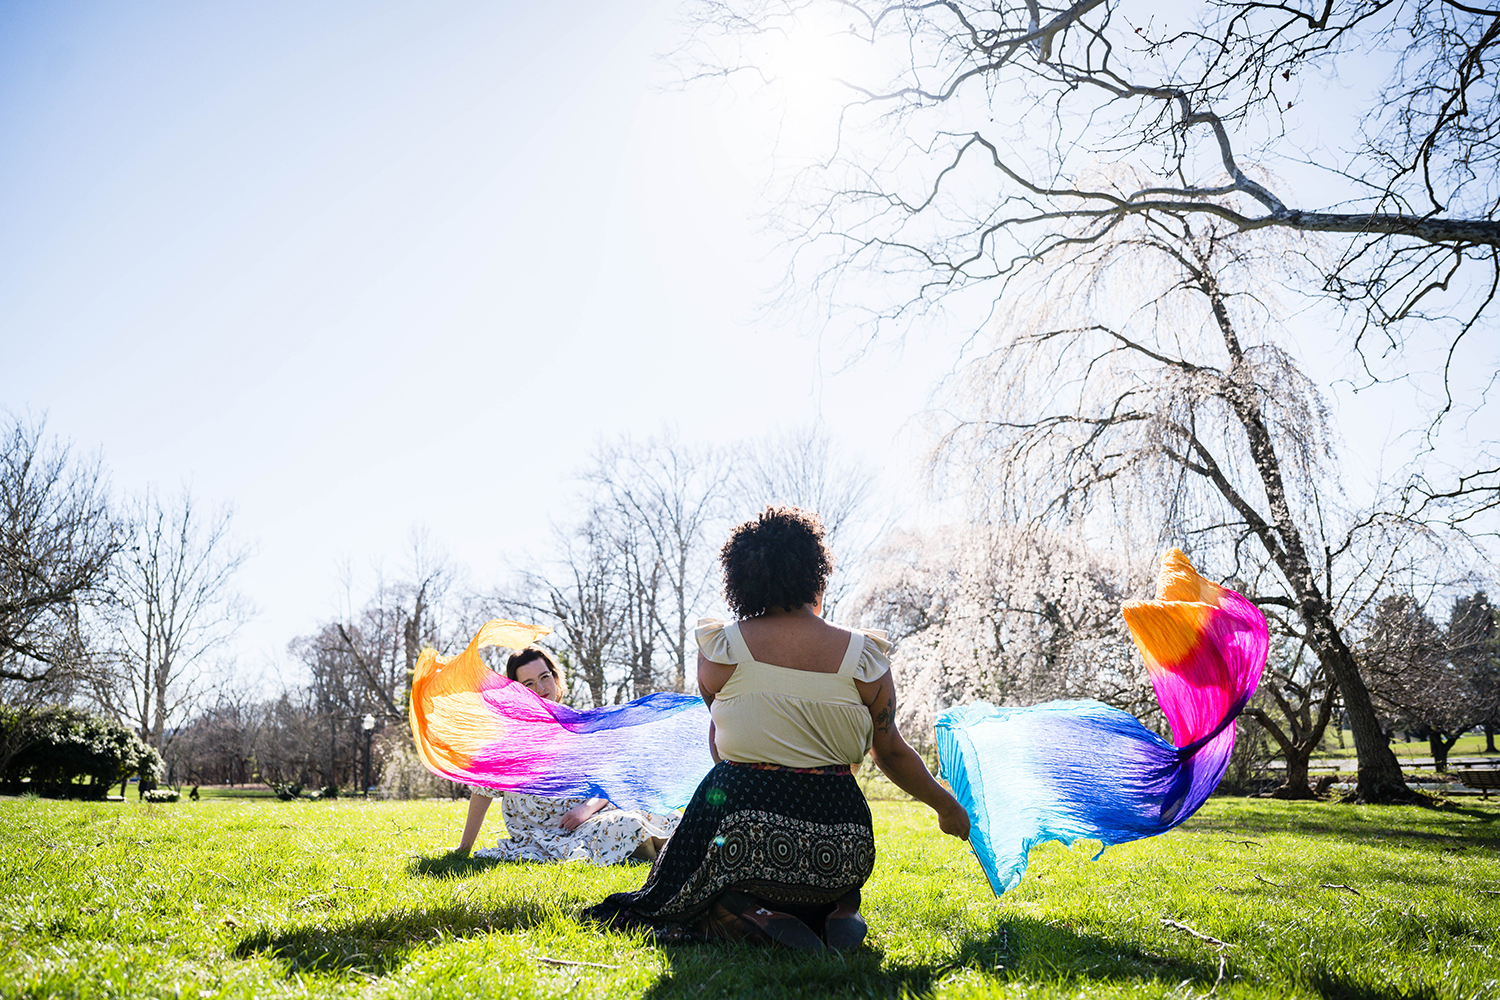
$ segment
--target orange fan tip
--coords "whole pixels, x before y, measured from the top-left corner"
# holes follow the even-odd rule
[[[1216,605],[1220,603],[1223,588],[1202,577],[1195,569],[1184,552],[1178,548],[1172,548],[1162,555],[1157,586],[1157,601],[1199,603]]]
[[[486,646],[497,646],[510,649],[523,649],[541,637],[551,633],[551,628],[508,620],[494,619],[485,623],[476,634],[471,643],[471,649]]]

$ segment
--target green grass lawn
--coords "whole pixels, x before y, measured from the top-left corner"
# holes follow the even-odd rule
[[[255,799],[276,800],[275,793],[266,785],[248,785],[238,787],[216,786],[200,787],[200,798],[205,801],[219,799],[236,800]],[[182,796],[187,796],[189,786],[182,786]],[[132,792],[131,799],[137,797]]]
[[[639,886],[646,869],[463,862],[446,854],[461,828],[464,802],[291,802],[228,798],[157,806],[125,803],[82,804],[23,799],[0,800],[0,996],[55,997],[580,997],[1204,997],[1478,998],[1500,994],[1500,807],[1469,800],[1447,811],[1214,798],[1184,826],[1162,837],[1112,848],[1096,863],[1084,846],[1038,848],[1022,886],[996,900],[965,844],[938,836],[929,813],[909,801],[874,802],[879,860],[864,897],[871,933],[865,948],[845,956],[807,956],[751,947],[658,948],[637,938],[605,934],[575,920],[579,909],[610,892]]]
[[[1345,732],[1345,746],[1340,747],[1335,734],[1325,737],[1322,747],[1311,755],[1316,761],[1330,758],[1354,760],[1355,752],[1352,734]],[[1468,734],[1461,737],[1449,751],[1450,758],[1496,756],[1486,752],[1486,740],[1482,734]],[[1428,758],[1432,757],[1429,743],[1425,740],[1414,740],[1410,742],[1398,739],[1389,744],[1393,752],[1398,758]]]

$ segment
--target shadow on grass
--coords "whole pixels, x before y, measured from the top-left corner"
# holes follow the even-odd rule
[[[1165,990],[1187,981],[1211,989],[1218,978],[1219,966],[1164,957],[1121,942],[1080,934],[1033,920],[1008,920],[987,937],[962,940],[946,960],[924,963],[886,963],[884,954],[868,947],[843,955],[804,955],[759,948],[716,946],[671,948],[671,971],[642,995],[651,1000],[710,997],[931,997],[946,978],[976,973],[993,982],[1133,982]]]
[[[1436,1000],[1442,994],[1434,987],[1429,986],[1405,987],[1396,989],[1353,982],[1325,968],[1320,968],[1312,971],[1308,978],[1308,983],[1323,1000]]]
[[[540,901],[521,901],[494,907],[461,905],[380,914],[338,924],[332,923],[280,932],[262,931],[243,938],[231,952],[235,958],[267,957],[280,961],[289,973],[309,972],[340,974],[354,971],[384,976],[403,964],[416,947],[495,932],[531,928],[557,914],[556,904]]]
[[[1450,848],[1500,849],[1500,810],[1453,807],[1437,812],[1424,812],[1418,820],[1398,813],[1390,814],[1388,821],[1382,823],[1384,807],[1312,806],[1300,811],[1294,804],[1273,814],[1245,811],[1210,817],[1196,815],[1185,829],[1198,833],[1219,833],[1235,838],[1289,834],[1315,839],[1334,840],[1344,844],[1391,845],[1417,849]]]
[[[1188,986],[1198,995],[1207,995],[1241,975],[1231,953],[1223,970],[1212,952],[1206,950],[1202,961],[1154,953],[1127,941],[1077,933],[1033,919],[1007,920],[988,936],[960,941],[947,960],[924,963],[886,963],[882,952],[868,947],[846,954],[808,955],[764,948],[733,946],[668,947],[671,969],[642,995],[649,1000],[728,998],[755,1000],[808,997],[932,998],[950,979],[976,977],[998,986],[1042,985],[1087,993],[1091,984],[1107,984],[1147,995],[1164,995]],[[1307,984],[1326,1000],[1425,1000],[1437,993],[1409,985],[1384,985],[1350,977],[1342,971],[1321,967],[1310,971]]]
[[[425,856],[414,858],[408,867],[408,874],[441,879],[457,879],[473,876],[505,863],[496,859],[480,858],[453,851],[441,855],[430,857]]]
[[[1476,821],[1488,823],[1500,819],[1500,810],[1486,809],[1479,807],[1461,805],[1453,800],[1448,800],[1449,804],[1444,807],[1444,812],[1465,816]]]

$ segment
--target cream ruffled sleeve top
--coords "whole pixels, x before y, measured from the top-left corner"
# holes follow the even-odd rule
[[[769,763],[789,767],[816,767],[858,763],[871,748],[873,727],[868,708],[863,704],[854,681],[874,681],[888,671],[890,644],[882,631],[852,630],[849,646],[836,673],[810,672],[757,661],[749,651],[737,624],[702,618],[695,633],[700,650],[712,662],[734,664],[736,668],[711,705],[719,754],[723,759],[743,763]]]

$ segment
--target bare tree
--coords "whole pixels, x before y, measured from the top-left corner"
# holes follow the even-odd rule
[[[1374,377],[1408,375],[1399,347],[1409,338],[1446,337],[1449,358],[1492,312],[1500,279],[1500,24],[1493,9],[1445,0],[1353,0],[1306,5],[1223,0],[1172,13],[1105,0],[1048,5],[1031,0],[868,3],[863,0],[705,0],[694,8],[697,33],[679,61],[690,78],[744,76],[775,86],[776,47],[814,34],[848,95],[834,131],[790,176],[777,220],[795,247],[789,284],[812,293],[827,310],[865,319],[870,336],[909,330],[935,303],[973,292],[974,309],[1004,314],[1016,279],[1085,245],[1113,239],[1126,219],[1172,220],[1176,226],[1327,234],[1337,253],[1299,266],[1295,279],[1342,305],[1354,321],[1355,342]],[[1453,483],[1411,478],[1412,495],[1464,515],[1500,506],[1500,465],[1491,443]],[[1321,96],[1332,79],[1375,80],[1342,116]]]
[[[285,782],[306,785],[311,783],[318,772],[318,763],[326,746],[327,731],[307,689],[290,688],[263,707],[264,717],[260,736],[255,753],[255,778],[268,785]]]
[[[357,603],[355,582],[347,565],[344,570],[344,607],[338,615],[319,624],[315,632],[292,640],[287,649],[307,670],[307,684],[278,703],[272,717],[299,749],[291,756],[272,750],[267,767],[282,780],[306,781],[316,777],[321,785],[361,785],[360,760],[370,752],[372,738],[361,726],[366,715],[374,716],[376,732],[407,727],[407,706],[413,669],[423,647],[446,649],[467,640],[476,624],[456,593],[460,571],[432,542],[423,528],[414,528],[409,536],[406,562],[396,579],[389,578],[379,567],[361,605]]]
[[[119,673],[100,693],[101,700],[136,726],[143,740],[160,752],[164,750],[170,728],[204,691],[203,676],[215,653],[230,639],[249,612],[232,583],[247,554],[230,535],[232,514],[227,507],[204,516],[189,492],[169,504],[149,490],[133,502],[130,543],[121,554],[111,618]]]
[[[351,711],[372,712],[387,720],[404,720],[412,673],[421,650],[428,646],[443,648],[468,637],[448,626],[465,617],[453,609],[455,584],[460,576],[458,568],[433,544],[424,528],[417,527],[409,535],[406,565],[394,580],[377,567],[372,590],[362,605],[356,607],[354,582],[347,566],[344,571],[344,608],[335,620],[324,623],[315,635],[293,641],[305,663],[311,657],[331,668],[338,662],[347,674]]]
[[[107,597],[106,586],[112,563],[126,539],[125,527],[109,508],[104,472],[98,459],[76,459],[67,446],[47,439],[43,423],[10,419],[0,430],[0,689],[7,702],[68,701],[82,678],[95,665],[96,651],[88,650],[79,613]]]
[[[619,548],[620,565],[628,581],[633,603],[627,607],[626,625],[632,635],[636,698],[649,693],[643,686],[651,686],[658,640],[666,657],[664,685],[673,690],[684,691],[689,660],[697,655],[692,641],[693,615],[709,602],[718,584],[711,530],[723,523],[729,469],[725,456],[709,447],[684,444],[673,433],[639,443],[626,438],[601,448],[585,480],[597,487],[593,506],[607,515]]]
[[[826,541],[835,556],[835,567],[822,603],[825,617],[833,619],[858,582],[864,558],[883,528],[874,509],[877,495],[875,473],[861,462],[844,455],[822,427],[809,426],[770,435],[746,447],[735,448],[733,493],[744,515],[748,516],[769,503],[786,503],[818,512],[824,524]]]
[[[244,785],[255,781],[256,754],[262,745],[268,710],[246,686],[227,683],[217,686],[214,700],[187,722],[170,746],[175,759],[173,769],[183,783]]]
[[[604,513],[594,510],[574,528],[554,530],[555,556],[546,576],[536,573],[527,574],[521,598],[501,599],[500,604],[545,617],[554,628],[554,636],[573,681],[581,680],[587,687],[592,707],[611,703],[611,687],[619,694],[625,690],[624,678],[616,676],[615,666],[622,660],[621,645],[627,641],[623,628],[628,614],[628,584],[622,579],[620,546],[609,529]],[[578,701],[578,690],[570,686],[570,700]]]
[[[1244,714],[1258,723],[1273,740],[1287,764],[1283,783],[1271,793],[1276,798],[1307,799],[1315,797],[1309,782],[1309,767],[1312,753],[1319,749],[1337,703],[1337,686],[1329,682],[1327,673],[1315,656],[1310,657],[1308,645],[1288,629],[1277,636],[1258,690]]]
[[[1341,609],[1366,597],[1381,560],[1395,557],[1396,547],[1363,540],[1398,527],[1389,516],[1340,511],[1325,405],[1290,355],[1260,332],[1278,326],[1273,283],[1286,250],[1210,226],[1201,231],[1172,219],[1122,223],[1110,242],[1086,243],[1036,287],[1034,298],[1014,303],[1018,331],[968,370],[968,387],[976,406],[959,421],[944,450],[964,470],[983,470],[973,485],[1023,520],[1110,518],[1125,535],[1184,545],[1224,577],[1241,577],[1254,600],[1294,612],[1302,636],[1341,691],[1361,764],[1356,795],[1363,801],[1404,801],[1412,798],[1385,738],[1345,631],[1349,620]]]
[[[1393,728],[1400,728],[1427,739],[1437,770],[1446,770],[1447,754],[1460,737],[1475,724],[1476,706],[1469,675],[1450,657],[1444,632],[1427,613],[1424,604],[1409,592],[1387,596],[1373,609],[1361,649],[1375,695]]]

